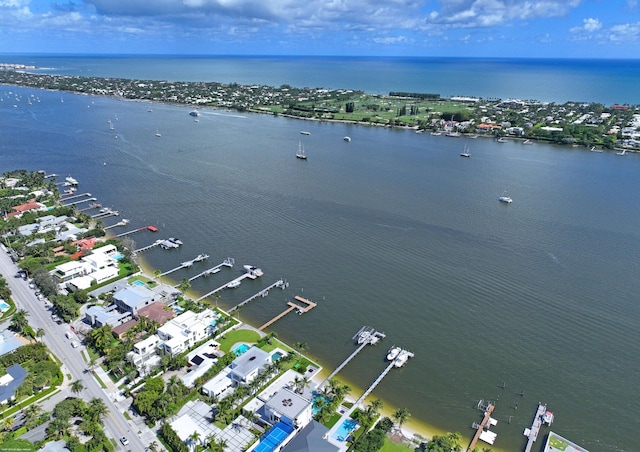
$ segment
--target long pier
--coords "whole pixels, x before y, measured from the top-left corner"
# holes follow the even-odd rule
[[[158,240],[157,240],[151,244],[141,248],[135,250],[132,252],[136,253],[145,251],[157,246],[158,246],[165,240],[160,239]]]
[[[65,207],[82,204],[83,203],[91,201],[95,201],[98,199],[94,197],[90,197],[92,198],[88,198],[72,202],[64,204],[60,204]]]
[[[118,216],[120,212],[110,209],[111,208],[106,208],[105,210],[100,212],[97,214],[91,216],[91,218],[96,219],[101,219],[106,218],[113,215],[114,216]]]
[[[128,224],[129,222],[129,220],[125,219],[121,220],[121,221],[109,226],[103,227],[103,230],[108,230],[115,227],[124,226]]]
[[[233,285],[237,282],[239,282],[246,278],[250,277],[248,273],[245,273],[240,276],[226,283],[207,293],[196,300],[196,303],[228,287],[230,284]]]
[[[302,306],[291,302],[287,302],[288,308],[258,328],[261,331],[294,310],[300,315],[307,312],[313,308],[318,305],[316,303],[309,300],[300,296],[295,296],[294,299],[306,305],[307,306]]]
[[[525,448],[525,452],[530,452],[532,448],[534,443],[537,439],[540,429],[543,423],[543,417],[546,411],[546,405],[539,403],[537,410],[530,429],[525,429],[525,436],[528,436],[527,444]],[[526,431],[529,430],[529,432]]]
[[[132,230],[128,231],[115,235],[115,237],[121,237],[129,235],[134,233],[139,232],[146,230],[151,230],[149,225]]]
[[[357,349],[346,358],[334,371],[330,373],[328,377],[319,384],[317,388],[319,390],[329,381],[345,367],[366,345],[373,345],[378,342],[370,339],[371,338],[384,338],[385,335],[374,330],[370,327],[366,327],[361,328],[352,339],[355,340],[358,345]],[[369,333],[367,340],[361,342],[358,340],[361,336],[365,332]]]
[[[496,405],[489,403],[484,413],[483,419],[482,419],[481,423],[477,425],[476,432],[472,440],[467,449],[467,451],[473,451],[476,443],[482,434],[485,428],[491,419],[491,415]]]
[[[208,259],[209,256],[205,254],[200,254],[195,258],[191,260],[181,263],[180,266],[174,268],[160,274],[157,276],[160,277],[165,276],[178,270],[191,267],[194,263],[202,261]]]
[[[87,192],[79,194],[78,194],[66,197],[61,197],[60,200],[61,203],[74,199],[85,196],[91,197],[92,195],[91,193]]]
[[[230,313],[240,308],[251,301],[259,297],[265,297],[269,295],[269,290],[273,288],[280,288],[283,290],[288,287],[289,283],[282,279],[280,279],[274,283],[258,292],[230,309],[228,312]]]
[[[82,212],[94,209],[101,207],[101,204],[97,203],[94,203],[89,206],[81,209],[77,209],[78,212]]]
[[[352,406],[348,409],[334,425],[324,436],[325,440],[331,438],[334,433],[353,412],[356,408],[360,407],[361,404],[366,398],[375,388],[391,370],[394,366],[395,361],[391,361],[387,366],[381,373],[377,378]]]
[[[223,262],[198,274],[188,279],[189,283],[190,282],[200,277],[204,277],[209,276],[218,272],[219,272],[222,266],[226,266],[232,268],[234,264],[233,258],[226,258]]]

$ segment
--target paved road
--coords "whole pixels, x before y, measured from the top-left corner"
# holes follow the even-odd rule
[[[149,442],[143,442],[122,414],[122,408],[116,406],[108,395],[91,375],[86,372],[86,365],[80,353],[85,347],[71,348],[71,341],[65,337],[65,333],[70,330],[69,325],[65,324],[58,325],[52,321],[51,314],[42,302],[38,300],[34,293],[29,287],[27,281],[15,277],[18,270],[17,266],[12,262],[4,247],[0,244],[0,272],[6,280],[12,292],[12,297],[18,309],[23,309],[29,312],[28,321],[34,330],[43,328],[46,335],[42,338],[47,347],[63,362],[62,371],[65,376],[65,386],[70,383],[66,376],[71,374],[71,381],[81,379],[85,388],[78,396],[86,400],[94,398],[102,398],[109,410],[109,414],[104,418],[104,427],[106,435],[116,439],[118,443],[118,450],[143,451]],[[123,447],[118,440],[125,435],[129,440],[129,446]],[[57,396],[56,400],[61,400],[66,396],[66,392],[64,396]]]

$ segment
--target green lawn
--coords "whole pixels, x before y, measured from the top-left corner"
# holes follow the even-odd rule
[[[381,447],[380,452],[403,452],[410,451],[414,450],[414,448],[406,445],[401,444],[397,444],[393,442],[387,438],[385,438],[384,444],[382,448]]]
[[[222,337],[216,339],[220,344],[220,349],[226,353],[228,353],[233,345],[239,342],[243,342],[249,344],[256,343],[260,338],[260,334],[252,330],[244,329],[240,329],[236,330],[225,332]]]

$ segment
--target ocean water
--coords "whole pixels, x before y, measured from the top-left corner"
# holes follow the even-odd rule
[[[575,148],[446,138],[400,130],[298,120],[209,109],[194,123],[187,106],[164,105],[2,86],[0,92],[0,171],[21,168],[73,175],[85,190],[132,222],[128,228],[156,225],[159,233],[143,232],[131,236],[142,247],[159,238],[178,237],[186,243],[179,251],[150,250],[142,256],[151,266],[167,270],[206,251],[209,261],[171,275],[177,282],[233,256],[239,266],[193,282],[193,291],[203,294],[240,275],[242,263],[261,267],[266,275],[221,294],[220,305],[228,309],[281,277],[291,282],[289,288],[251,302],[239,312],[241,319],[259,326],[286,308],[286,301],[299,294],[319,303],[309,314],[287,316],[271,327],[285,342],[308,342],[310,354],[331,371],[356,348],[350,338],[365,324],[388,335],[378,346],[364,349],[340,374],[357,396],[383,371],[386,351],[395,343],[416,353],[403,369],[393,370],[373,392],[388,408],[407,407],[415,420],[441,431],[457,431],[471,438],[471,423],[481,418],[475,407],[479,399],[497,400],[498,438],[493,450],[521,450],[525,442],[521,431],[530,424],[538,401],[546,402],[556,416],[553,430],[590,450],[632,451],[636,448],[638,351],[640,311],[638,295],[640,164],[636,155],[618,156]],[[294,158],[300,140],[305,144],[308,161]],[[515,201],[507,206],[496,200],[505,190]],[[458,157],[466,143],[473,154],[469,160]]]
[[[462,95],[486,98],[516,98],[562,103],[569,101],[629,104],[640,104],[640,64],[640,60],[528,59],[485,58],[327,57],[290,57],[258,56],[254,57],[214,56],[73,56],[0,54],[0,62],[29,64],[42,68],[40,72],[73,75],[180,81],[200,81],[278,86],[285,84],[297,87],[320,87],[334,89],[354,89],[372,93],[387,94],[391,91],[434,93],[444,96]]]

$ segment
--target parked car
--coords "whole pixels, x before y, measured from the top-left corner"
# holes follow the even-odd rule
[[[124,436],[120,438],[120,442],[125,446],[129,444],[129,440],[125,437]]]

